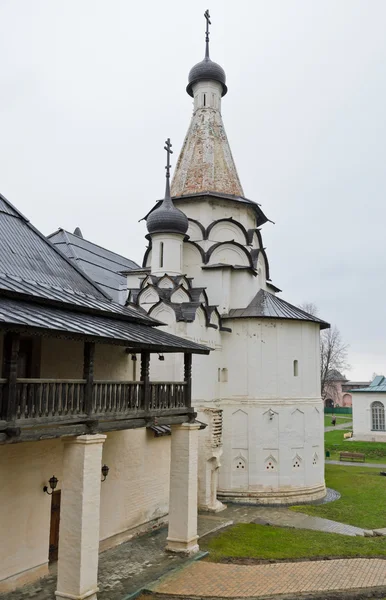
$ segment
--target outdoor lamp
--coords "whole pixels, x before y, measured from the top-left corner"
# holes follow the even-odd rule
[[[49,485],[52,491],[50,493],[48,490],[48,486],[44,486],[43,488],[43,492],[45,492],[49,495],[52,495],[53,492],[57,486],[58,480],[54,475],[49,479]]]
[[[101,469],[103,477],[104,478],[100,481],[104,482],[106,479],[108,475],[109,471],[109,467],[105,464],[104,464]]]
[[[158,357],[158,358],[160,361],[164,361],[165,359],[163,354],[161,352]]]

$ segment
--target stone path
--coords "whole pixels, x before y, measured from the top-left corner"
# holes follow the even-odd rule
[[[99,587],[98,600],[122,600],[126,596],[133,593],[175,569],[188,564],[190,559],[165,553],[164,549],[166,544],[167,529],[165,527],[133,539],[101,554],[99,564]],[[216,515],[200,514],[198,521],[198,534],[202,537],[233,523],[245,523],[252,522],[317,530],[352,535],[364,535],[364,530],[336,522],[291,511],[287,508],[243,505],[229,505],[226,510]],[[31,585],[1,596],[1,600],[23,600],[29,598],[36,600],[52,600],[56,587],[56,573],[54,567],[49,576]],[[386,560],[383,564],[386,573]],[[192,568],[188,566],[183,572]],[[234,565],[223,565],[228,568]],[[307,561],[307,565],[314,564]]]
[[[386,469],[386,464],[374,463],[362,463],[351,461],[347,461],[325,460],[325,464],[329,464],[347,466],[366,467],[371,468]]]
[[[328,426],[323,429],[325,430],[323,431],[328,432],[336,430],[343,430],[347,429],[348,430],[352,429],[352,422],[347,422],[339,424],[338,424],[334,426]]]
[[[188,559],[177,555],[173,555],[165,552],[167,528],[163,527],[148,534],[142,535],[116,547],[100,554],[99,565],[98,583],[99,587],[98,600],[121,600],[126,596],[133,593],[174,569],[187,563]],[[51,570],[49,576],[35,583],[6,594],[1,594],[1,600],[24,600],[31,598],[35,600],[51,600],[55,598],[56,582],[56,565]],[[204,515],[199,517],[198,526],[198,533],[201,537],[229,524],[229,518],[219,516],[215,520],[209,516]]]
[[[298,562],[252,565],[240,565],[200,562],[191,564],[179,572],[175,573],[158,583],[152,590],[158,593],[181,595],[204,597],[238,598],[259,597],[284,594],[298,594],[302,593],[373,588],[386,586],[386,561],[381,559],[337,559],[339,560]]]
[[[364,529],[323,518],[312,516],[299,512],[295,512],[283,507],[265,507],[261,506],[254,507],[235,505],[229,505],[225,512],[219,513],[235,523],[245,523],[252,522],[260,524],[267,524],[275,526],[279,526],[292,527],[300,529],[306,529],[352,536],[364,536]]]

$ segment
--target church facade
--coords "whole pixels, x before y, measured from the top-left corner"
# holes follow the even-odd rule
[[[225,71],[209,57],[209,33],[207,29],[205,58],[190,70],[187,91],[194,101],[193,116],[178,159],[170,190],[168,177],[165,198],[154,207],[146,217],[149,244],[144,255],[143,268],[128,271],[128,303],[143,308],[153,317],[165,323],[165,330],[212,348],[210,357],[195,357],[195,379],[193,383],[192,398],[200,419],[209,425],[201,437],[199,467],[199,506],[209,510],[222,510],[222,501],[276,503],[311,501],[325,496],[324,470],[323,409],[320,387],[319,344],[320,329],[329,325],[282,300],[270,277],[268,258],[263,244],[261,228],[268,220],[258,203],[246,199],[234,162],[222,119],[222,102],[227,90]],[[180,369],[179,357],[167,358],[166,366],[171,381]],[[160,377],[159,365],[155,362],[151,365],[153,378]]]

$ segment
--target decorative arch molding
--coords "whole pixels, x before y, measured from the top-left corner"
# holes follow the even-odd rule
[[[154,286],[153,285],[149,285],[146,287],[141,289],[137,297],[137,301],[138,305],[142,306],[144,304],[151,304],[151,303],[155,304],[159,302],[159,296],[158,292]]]
[[[218,224],[223,223],[230,223],[239,229],[243,235],[246,244],[248,245],[248,233],[244,226],[242,224],[230,217],[231,218],[226,218],[218,219],[212,222],[207,228],[205,234],[205,238],[203,239],[209,239],[209,236],[211,232]],[[231,241],[233,240],[228,240]]]
[[[142,263],[142,268],[145,268],[147,265],[148,267],[148,259],[150,259],[150,254],[152,249],[152,245],[151,240],[150,240],[149,244],[145,251]]]
[[[180,284],[174,289],[173,290],[170,295],[170,301],[173,303],[178,303],[189,302],[191,301],[191,297],[187,289]]]
[[[201,234],[201,240],[203,240],[207,239],[206,236],[206,232],[205,228],[198,220],[190,218],[188,218],[189,223],[191,223],[195,225],[200,232]]]
[[[235,247],[233,248],[238,248],[245,257],[248,264],[244,266],[250,266],[250,268],[254,270],[252,259],[250,252],[241,244],[237,242],[233,241],[227,242],[219,242],[214,244],[210,247],[206,253],[205,258],[205,264],[209,264],[211,257],[215,251],[221,247],[226,246]]]
[[[185,241],[185,244],[189,247],[193,247],[198,250],[199,253],[201,257],[202,263],[206,264],[205,263],[206,254],[203,248],[197,243],[193,241],[189,240],[190,241]]]
[[[303,460],[301,456],[296,452],[292,459],[292,465],[294,470],[299,470],[302,468],[303,464]]]
[[[265,275],[267,280],[270,280],[269,266],[268,259],[267,255],[264,248],[260,248],[262,249],[252,249],[250,253],[252,259],[253,269],[257,269],[258,262],[260,255],[263,258],[265,267]]]
[[[175,287],[175,283],[169,275],[165,274],[159,280],[158,284],[157,284],[159,288],[166,289],[172,289]]]
[[[169,325],[176,322],[176,316],[175,312],[172,307],[168,305],[162,300],[160,301],[149,309],[148,314],[160,321],[165,323],[165,324]]]

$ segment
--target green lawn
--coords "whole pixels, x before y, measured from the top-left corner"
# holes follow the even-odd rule
[[[354,467],[333,465],[326,465],[325,473],[327,486],[340,492],[342,497],[336,501],[322,505],[304,505],[291,508],[294,510],[308,514],[327,518],[360,527],[369,529],[386,527],[386,478],[379,475],[380,470],[358,466]]]
[[[260,525],[250,523],[234,525],[206,541],[205,537],[200,543],[201,549],[210,551],[209,560],[216,562],[228,557],[266,559],[286,559],[291,558],[330,557],[386,556],[386,538],[368,538],[354,537],[322,532]]]
[[[347,422],[348,423],[352,422],[352,416],[337,416],[336,419],[336,423],[337,425],[342,424]],[[331,426],[332,415],[325,415],[324,418],[324,426],[327,427]]]
[[[336,430],[325,433],[325,450],[330,450],[330,460],[339,460],[339,453],[342,451],[361,452],[365,454],[366,458],[366,462],[382,463],[386,464],[386,442],[365,442],[345,440],[344,441],[343,434],[351,430]]]

